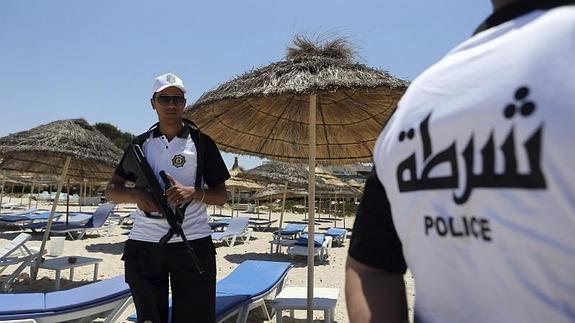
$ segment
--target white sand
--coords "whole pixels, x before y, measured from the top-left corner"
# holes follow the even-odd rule
[[[237,244],[231,248],[221,244],[216,244],[217,250],[218,280],[224,277],[242,262],[249,259],[264,260],[279,260],[291,262],[295,265],[290,271],[285,286],[307,286],[307,269],[305,257],[290,258],[285,252],[278,254],[270,254],[270,247],[271,233],[254,231],[250,242]],[[95,257],[103,259],[99,269],[98,279],[103,279],[123,274],[123,263],[120,258],[122,254],[129,227],[116,225],[107,236],[105,231],[100,235],[93,233],[81,240],[66,240],[62,256],[82,256]],[[345,275],[344,270],[349,239],[344,246],[331,248],[328,260],[324,263],[319,263],[316,258],[314,287],[322,287],[339,288],[340,292],[335,314],[335,322],[348,322],[344,290]],[[22,273],[14,288],[14,292],[41,291],[54,291],[54,272],[40,269],[38,280],[30,286],[28,272]],[[70,282],[67,269],[62,274],[61,289],[66,289],[90,283],[93,275],[93,266],[84,266],[75,269],[74,280]],[[284,322],[305,322],[306,311],[295,311],[295,320],[289,319],[289,311],[283,311]],[[0,237],[0,247],[17,235],[18,231],[7,231],[3,228]],[[407,273],[408,298],[410,313],[413,306],[413,281]],[[36,233],[28,244],[32,247],[38,249],[42,239],[42,234]],[[284,221],[303,221],[302,214],[285,214]],[[265,322],[255,309],[250,315],[248,322]],[[321,232],[328,227],[333,226],[333,222],[323,222],[315,227],[317,232]],[[319,311],[314,311],[314,319],[319,322],[323,322],[323,313]],[[347,217],[346,226],[351,229],[354,219]],[[133,307],[126,311],[124,317],[134,312]],[[254,214],[244,214],[240,212],[240,216],[258,217]],[[83,207],[83,211],[91,211],[96,207]],[[49,204],[39,204],[41,208],[49,209]],[[221,213],[230,215],[229,209],[224,208]],[[271,219],[278,219],[280,214],[273,214]],[[260,218],[267,219],[268,214],[260,214]],[[59,206],[58,210],[65,210],[64,206]],[[77,211],[77,205],[70,210]],[[342,221],[338,221],[338,226],[342,226]],[[275,322],[274,316],[269,322]],[[277,227],[279,221],[273,224]],[[50,241],[46,247],[50,248]],[[326,216],[321,214],[321,219]]]

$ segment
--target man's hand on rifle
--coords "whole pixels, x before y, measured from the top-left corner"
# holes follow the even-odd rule
[[[184,203],[188,202],[197,197],[197,193],[195,187],[191,186],[186,186],[182,184],[168,174],[166,174],[167,178],[168,178],[172,185],[169,189],[166,190],[166,195],[170,204],[175,205],[180,205]]]

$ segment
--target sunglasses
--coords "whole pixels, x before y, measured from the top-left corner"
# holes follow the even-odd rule
[[[158,102],[162,105],[168,105],[171,103],[174,105],[180,106],[185,104],[186,100],[183,96],[171,96],[161,95],[156,97],[157,102]]]

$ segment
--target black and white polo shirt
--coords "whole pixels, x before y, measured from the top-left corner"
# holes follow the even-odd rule
[[[158,127],[137,137],[134,142],[140,144],[145,156],[156,175],[159,183],[163,186],[163,182],[158,173],[163,170],[184,185],[189,186],[195,186],[197,162],[197,153],[196,144],[199,132],[186,123],[181,131],[170,141],[160,132]],[[202,138],[204,146],[204,164],[203,181],[209,188],[225,182],[230,176],[219,151],[216,145],[210,137],[202,133]],[[147,217],[140,209],[133,214],[134,224],[129,236],[129,239],[152,242],[157,242],[167,233],[170,228],[167,220]],[[207,205],[194,199],[186,209],[184,221],[182,226],[187,239],[192,240],[208,236],[212,233],[207,221]],[[118,167],[114,173],[129,181],[135,179],[123,171],[122,167]],[[169,242],[180,242],[182,238],[174,236]]]
[[[574,133],[575,111],[575,5],[566,5],[551,9],[523,10],[539,1],[518,1],[514,6],[506,8],[508,15],[497,12],[487,22],[497,22],[461,44],[415,80],[399,103],[398,108],[377,141],[374,154],[376,174],[368,183],[353,233],[350,255],[361,262],[393,272],[405,272],[404,258],[415,278],[416,297],[415,308],[416,322],[571,322],[575,320],[575,155]],[[569,3],[574,1],[548,1],[548,4]]]

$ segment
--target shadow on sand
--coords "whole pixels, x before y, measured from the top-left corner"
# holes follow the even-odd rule
[[[235,264],[239,264],[247,260],[262,260],[267,261],[288,262],[292,263],[294,267],[298,268],[307,267],[307,261],[306,257],[302,256],[296,256],[292,258],[291,256],[284,253],[244,253],[242,254],[232,254],[224,256],[225,259]],[[324,266],[329,266],[330,264],[329,259],[321,263],[315,258],[315,267]]]
[[[86,245],[85,249],[89,252],[99,252],[103,253],[116,255],[120,255],[123,253],[124,247],[125,242],[123,240],[122,242],[110,243],[98,243]]]

